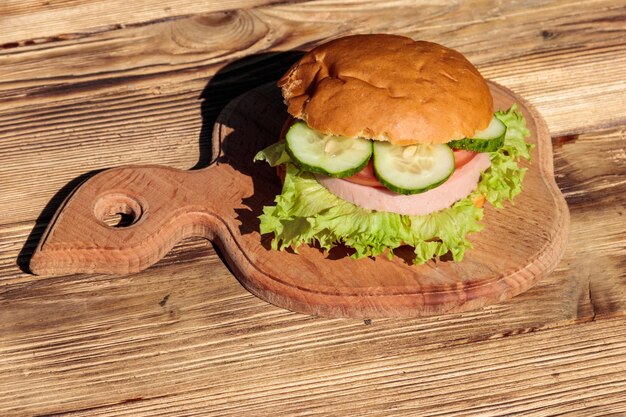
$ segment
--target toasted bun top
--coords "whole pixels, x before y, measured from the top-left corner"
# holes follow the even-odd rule
[[[357,35],[340,38],[319,46],[305,54],[278,82],[291,115],[305,121],[310,127],[323,133],[380,140],[402,145],[418,143],[444,143],[472,135],[488,126],[493,112],[493,100],[486,82],[476,68],[461,53],[434,43],[413,40],[402,36],[377,34],[379,35]]]

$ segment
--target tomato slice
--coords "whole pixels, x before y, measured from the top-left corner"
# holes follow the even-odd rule
[[[368,186],[375,187],[384,187],[378,180],[374,174],[372,160],[370,160],[368,164],[360,171],[356,174],[352,176],[343,179],[357,184]]]
[[[378,180],[375,175],[373,169],[372,161],[370,160],[368,164],[360,171],[354,175],[343,179],[344,180],[362,185],[374,187],[384,187]],[[455,164],[457,169],[461,167],[471,160],[478,153],[465,150],[458,150],[454,149]]]
[[[455,165],[457,169],[461,167],[474,158],[474,157],[477,153],[475,152],[464,150],[453,149],[454,153],[455,161]]]

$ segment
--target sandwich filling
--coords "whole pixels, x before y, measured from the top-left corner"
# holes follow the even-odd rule
[[[443,184],[419,194],[407,195],[399,194],[379,185],[365,185],[350,181],[317,174],[316,178],[320,184],[327,188],[330,192],[344,200],[363,208],[380,211],[386,211],[400,214],[417,215],[425,215],[449,207],[455,202],[467,196],[476,188],[481,172],[485,171],[490,165],[489,155],[485,153],[478,153],[460,167],[457,163],[454,173]]]
[[[486,200],[498,208],[519,193],[526,168],[518,166],[519,159],[529,160],[531,147],[525,140],[529,133],[523,117],[515,105],[508,110],[497,112],[485,135],[497,140],[486,140],[479,135],[445,144],[400,146],[360,139],[333,139],[314,131],[301,121],[291,126],[302,130],[294,141],[279,142],[259,152],[254,160],[265,160],[272,166],[285,165],[286,169],[282,193],[275,198],[276,206],[266,206],[261,217],[260,232],[274,234],[272,248],[281,250],[290,247],[295,251],[302,244],[316,244],[327,250],[342,244],[352,249],[354,258],[384,254],[392,258],[393,250],[403,245],[413,246],[415,254],[414,263],[420,264],[449,252],[455,261],[460,261],[471,244],[467,238],[468,234],[482,229],[483,208],[478,202]],[[483,151],[476,154],[468,150]],[[317,152],[320,147],[327,152]]]

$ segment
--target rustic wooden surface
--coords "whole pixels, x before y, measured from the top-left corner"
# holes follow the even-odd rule
[[[522,98],[501,86],[489,82],[496,109],[506,109],[517,103],[531,133],[527,140],[534,145],[532,164],[524,163],[528,170],[524,179],[525,192],[503,210],[485,208],[484,231],[471,236],[474,249],[468,252],[461,263],[432,261],[420,266],[411,265],[412,251],[398,252],[392,261],[383,257],[354,260],[336,251],[327,254],[314,247],[301,247],[298,254],[272,250],[269,244],[272,235],[260,237],[258,220],[264,206],[272,205],[281,187],[274,168],[253,161],[254,155],[277,140],[288,116],[279,90],[273,82],[254,88],[231,101],[218,115],[212,135],[212,154],[219,155],[217,162],[203,169],[186,171],[159,166],[126,166],[98,173],[81,185],[59,209],[43,235],[29,263],[30,270],[38,275],[57,275],[94,272],[124,274],[142,271],[156,262],[178,242],[187,237],[206,237],[221,249],[224,257],[244,287],[265,301],[296,312],[327,317],[374,318],[423,316],[474,310],[518,295],[554,269],[564,252],[569,229],[569,213],[564,199],[554,180],[551,139],[543,118]],[[126,222],[113,227],[108,222],[116,214]],[[516,243],[503,246],[506,241]]]
[[[626,415],[626,220],[626,113],[626,9],[621,1],[483,2],[262,2],[173,2],[39,1],[8,0],[0,4],[0,255],[0,415],[303,415]],[[521,296],[480,311],[422,319],[349,320],[313,318],[273,307],[244,291],[208,242],[186,239],[157,264],[144,272],[116,278],[97,274],[38,278],[25,271],[31,253],[57,206],[79,182],[97,170],[128,164],[162,164],[181,169],[202,168],[210,162],[210,129],[220,109],[237,94],[275,78],[298,55],[292,52],[340,35],[386,31],[443,43],[464,52],[483,74],[527,98],[546,118],[553,141],[556,179],[570,206],[571,232],[565,256],[552,274]]]

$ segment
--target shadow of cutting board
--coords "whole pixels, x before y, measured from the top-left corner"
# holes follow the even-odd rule
[[[271,205],[281,186],[274,170],[264,163],[251,162],[257,151],[276,141],[287,115],[278,88],[264,85],[237,98],[223,110],[214,128],[213,153],[218,161],[203,170],[185,171],[159,166],[131,166],[112,169],[94,176],[79,187],[64,203],[46,231],[31,261],[31,270],[37,274],[60,274],[92,272],[123,274],[139,271],[155,263],[181,239],[192,236],[202,236],[212,240],[221,248],[233,272],[246,289],[272,304],[303,313],[326,316],[368,318],[398,316],[419,316],[464,311],[503,301],[526,290],[555,267],[564,251],[569,225],[569,214],[567,206],[554,181],[551,142],[545,122],[524,100],[499,85],[489,83],[497,109],[505,109],[515,102],[520,105],[532,134],[528,141],[536,144],[524,183],[524,191],[502,211],[486,206],[483,231],[470,237],[474,246],[460,263],[438,260],[419,266],[411,265],[411,250],[399,250],[393,260],[382,257],[353,260],[340,249],[326,253],[314,247],[301,247],[298,254],[270,250],[271,235],[259,236],[258,219],[264,205]],[[117,213],[128,220],[115,228],[106,220]]]

